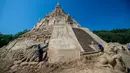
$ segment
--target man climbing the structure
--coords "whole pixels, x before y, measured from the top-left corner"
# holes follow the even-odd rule
[[[128,45],[128,49],[130,52],[130,42]]]
[[[39,58],[39,62],[41,62],[41,61],[46,59],[47,55],[47,52],[48,48],[47,48],[49,43],[47,43],[47,45],[43,47],[40,46],[40,44],[38,44],[38,48]],[[45,56],[43,60],[42,57],[43,59],[43,54],[45,53]]]
[[[101,52],[104,52],[104,47],[100,44],[98,44],[98,48],[99,48]]]

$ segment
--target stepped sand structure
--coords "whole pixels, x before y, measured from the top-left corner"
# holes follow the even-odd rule
[[[10,71],[14,72],[17,71],[16,73],[29,73],[27,69],[26,71],[25,69],[32,68],[36,66],[38,66],[38,69],[42,69],[39,72],[35,71],[29,72],[32,73],[51,73],[49,70],[53,70],[54,69],[58,67],[54,65],[51,66],[52,68],[48,65],[46,67],[42,68],[47,64],[42,64],[45,62],[46,62],[50,64],[56,64],[61,63],[74,62],[71,64],[77,65],[77,69],[82,67],[88,69],[90,68],[88,68],[90,66],[94,66],[95,62],[97,64],[95,60],[99,60],[97,56],[102,54],[98,48],[98,44],[101,44],[104,48],[107,43],[100,38],[92,32],[87,28],[84,28],[73,19],[70,15],[65,13],[63,9],[61,7],[59,3],[56,6],[56,7],[50,14],[46,15],[44,19],[39,20],[37,24],[35,25],[33,29],[28,32],[24,34],[20,37],[12,41],[6,46],[2,47],[0,53],[0,73]],[[85,71],[78,71],[76,72],[78,73],[106,73],[104,72],[111,73],[117,73],[119,72],[115,72],[111,69],[109,69],[105,71],[100,72],[101,69],[94,68],[94,69],[99,71],[95,72],[91,70],[92,69]],[[81,55],[86,55],[88,54],[92,54],[94,55],[89,55],[88,59],[88,61],[86,64],[80,64],[83,62],[80,59],[84,57],[84,56]],[[42,48],[42,59],[39,63],[39,47],[45,47],[46,45],[47,43],[47,47],[46,48]],[[108,62],[109,64],[109,55],[104,55],[106,57],[105,62]],[[114,57],[110,60],[113,62],[119,56],[114,55]],[[70,70],[65,70],[65,72],[72,73],[77,73],[72,71],[76,71],[75,70],[71,69],[73,70],[69,72],[68,71]],[[91,56],[95,56],[94,59],[94,64],[90,59]],[[103,60],[101,57],[104,65],[104,57],[103,56]],[[78,63],[74,61],[78,61],[79,60],[79,62],[80,63]],[[92,65],[89,63],[88,62],[90,62],[92,62]],[[111,46],[110,49],[114,47],[112,46]],[[28,69],[31,70],[36,70],[34,69]],[[61,71],[60,73],[64,73],[64,72]],[[85,66],[87,65],[88,63],[88,67]],[[57,73],[57,71],[53,72],[56,73]],[[65,65],[69,67],[71,66]],[[123,73],[125,72],[121,72],[119,73]],[[49,68],[48,70],[48,66],[49,66]]]
[[[98,45],[99,43],[103,45],[103,46],[107,43],[101,39],[86,28],[86,29],[81,27],[80,24],[77,23],[70,15],[65,13],[63,9],[61,7],[59,3],[58,3],[54,11],[53,10],[50,14],[46,15],[46,17],[42,20],[39,21],[37,25],[36,25],[32,31],[33,33],[33,31],[38,32],[36,31],[41,31],[46,30],[43,28],[45,27],[47,32],[48,30],[50,33],[51,34],[46,36],[50,36],[49,41],[49,49],[48,53],[50,63],[51,62],[56,62],[56,61],[58,62],[63,60],[63,61],[80,58],[80,53],[83,52],[93,52],[98,51],[98,48],[95,49],[95,47],[93,48],[92,49],[91,45],[93,41],[94,45]],[[74,55],[71,55],[72,54]]]

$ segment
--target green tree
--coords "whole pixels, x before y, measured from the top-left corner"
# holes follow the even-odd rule
[[[29,31],[30,30],[25,30],[21,32],[18,32],[18,33],[14,35],[10,34],[1,34],[0,32],[0,47],[1,47],[8,44],[9,42],[19,37],[25,33]]]
[[[100,37],[107,42],[118,42],[122,44],[125,44],[130,42],[130,29],[114,29],[110,31],[103,30],[97,31],[92,31]]]

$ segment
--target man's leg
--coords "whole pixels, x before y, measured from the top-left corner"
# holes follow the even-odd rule
[[[43,61],[42,60],[42,55],[39,55],[39,62]]]
[[[46,60],[47,56],[47,52],[43,52],[45,53],[43,60]]]

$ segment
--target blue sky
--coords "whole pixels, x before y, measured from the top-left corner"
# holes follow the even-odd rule
[[[100,30],[104,29],[105,30],[109,30],[119,28],[130,28],[130,0],[60,0],[61,7],[63,8],[65,12],[71,15],[75,20],[81,24],[81,26],[89,28],[91,30]],[[55,7],[56,3],[57,5],[58,0],[0,0],[0,32],[4,33],[5,34],[12,34],[16,33],[25,29],[31,29],[37,22],[39,18],[43,18],[45,15],[46,14],[50,13]]]

